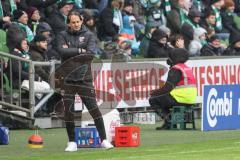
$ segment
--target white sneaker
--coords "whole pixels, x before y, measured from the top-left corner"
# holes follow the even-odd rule
[[[111,149],[115,147],[109,142],[109,141],[105,139],[105,140],[102,141],[101,146],[101,147],[107,149]]]
[[[77,144],[74,142],[68,142],[67,146],[65,150],[67,152],[73,152],[77,151]]]

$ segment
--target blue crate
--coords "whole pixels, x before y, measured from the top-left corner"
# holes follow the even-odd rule
[[[75,130],[75,141],[77,144],[78,148],[99,148],[101,143],[101,140],[99,136],[98,132],[96,128],[84,128],[76,127]]]

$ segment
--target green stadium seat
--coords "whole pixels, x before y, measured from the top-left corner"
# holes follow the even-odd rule
[[[195,131],[195,126],[194,111],[193,109],[194,105],[190,105],[192,106],[173,106],[171,113],[170,129],[172,130],[181,129],[179,130],[194,129]],[[187,124],[191,124],[192,126],[192,128],[187,128]]]

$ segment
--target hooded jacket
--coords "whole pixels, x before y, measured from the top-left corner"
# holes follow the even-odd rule
[[[199,28],[194,29],[194,40],[190,42],[189,49],[190,55],[193,56],[198,56],[200,55],[200,51],[203,46],[200,39],[199,38],[200,36],[206,33],[206,30],[203,28],[199,27]]]
[[[37,43],[32,43],[30,46],[30,51],[29,49],[30,56],[33,61],[48,61],[48,58],[47,58],[45,50],[42,49],[35,44]],[[49,78],[50,74],[49,73],[49,67],[40,66],[36,66],[35,68],[35,72],[45,81],[47,82]]]
[[[166,37],[167,39],[167,34],[161,30],[159,29],[157,30],[155,30],[152,35],[149,46],[147,54],[147,58],[161,58],[168,57],[168,53],[170,49],[170,48],[167,43],[165,44],[160,44],[158,41],[163,38]]]
[[[160,95],[170,93],[176,86],[180,81],[182,76],[182,72],[179,70],[173,68],[171,67],[179,63],[184,63],[188,60],[189,56],[189,54],[187,50],[180,48],[175,48],[177,49],[172,49],[169,53],[169,57],[167,61],[167,62],[170,66],[170,71],[169,69],[167,80],[163,87],[160,90],[159,88],[158,95]]]

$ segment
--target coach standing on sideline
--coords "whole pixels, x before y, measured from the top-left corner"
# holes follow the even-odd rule
[[[71,11],[67,17],[67,21],[68,29],[62,32],[57,36],[56,41],[57,45],[57,49],[61,56],[62,63],[71,58],[81,54],[86,54],[88,53],[93,54],[96,46],[94,35],[83,25],[83,18],[81,14],[75,11]],[[101,138],[102,142],[101,146],[108,149],[113,147],[106,139],[105,129],[103,120],[102,115],[97,105],[92,79],[91,72],[87,72],[87,74],[83,77],[81,77],[81,70],[77,70],[68,77],[66,81],[72,85],[80,86],[81,90],[79,94],[83,102],[89,111],[94,120],[97,129]],[[68,104],[64,103],[65,111],[65,117],[66,115],[65,121],[67,132],[69,140],[67,148],[64,150],[70,152],[77,151],[77,145],[74,141],[75,137],[74,132],[75,127],[74,120],[74,116],[72,112],[71,114],[70,108],[72,107],[70,103]],[[84,96],[85,93],[94,93],[93,96]],[[73,96],[77,93],[72,93],[72,98],[74,102]]]

